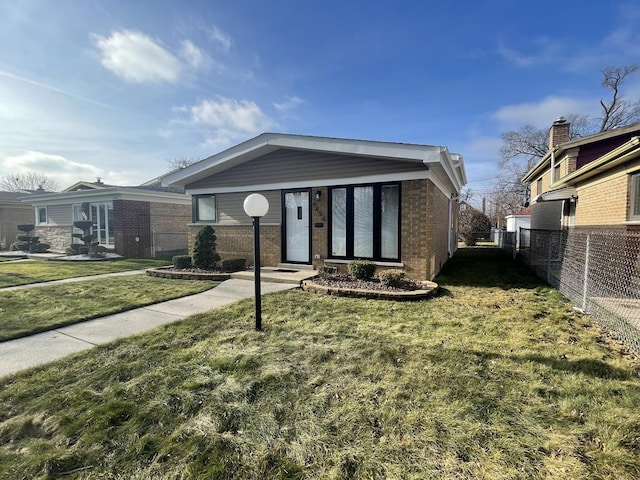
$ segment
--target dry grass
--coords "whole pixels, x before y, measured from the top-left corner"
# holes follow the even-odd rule
[[[559,294],[495,252],[465,249],[442,275],[443,295],[422,303],[402,303],[317,296],[296,291],[264,297],[263,333],[253,331],[252,302],[246,301],[6,379],[0,385],[0,478],[197,478],[424,479],[639,478],[640,384],[636,363],[601,341],[601,332],[586,318],[575,314]]]

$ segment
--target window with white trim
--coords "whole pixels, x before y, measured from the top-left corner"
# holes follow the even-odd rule
[[[37,225],[42,225],[47,224],[48,220],[47,213],[47,207],[36,207],[36,217]]]
[[[630,195],[630,199],[629,203],[630,205],[629,220],[634,221],[640,221],[640,173],[637,173],[631,176]]]
[[[216,213],[216,208],[215,195],[199,195],[193,196],[193,222],[215,222],[217,218]]]

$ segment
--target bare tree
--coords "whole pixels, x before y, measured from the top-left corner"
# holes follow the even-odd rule
[[[38,190],[49,191],[55,191],[59,189],[58,183],[51,177],[41,172],[26,172],[24,173],[10,173],[0,178],[0,190],[14,192],[25,190],[30,190],[34,191]]]
[[[497,165],[502,168],[509,182],[517,181],[547,153],[549,146],[548,129],[536,127],[530,124],[526,124],[519,129],[505,132],[501,134],[503,144],[500,150],[500,158]],[[592,123],[587,115],[569,114],[565,116],[570,125],[569,139],[579,138],[595,132]]]
[[[633,64],[624,66],[610,66],[601,70],[603,87],[611,89],[612,93],[611,99],[607,102],[601,99],[600,104],[602,108],[602,117],[597,119],[600,121],[600,132],[606,131],[616,127],[626,125],[634,122],[640,120],[640,101],[633,102],[621,95],[620,88],[628,78],[640,69],[640,65]]]
[[[200,161],[200,159],[195,157],[187,158],[189,157],[179,157],[172,160],[167,160],[170,170],[176,170],[185,168],[191,165]]]

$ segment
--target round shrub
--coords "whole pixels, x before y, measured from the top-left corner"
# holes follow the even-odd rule
[[[175,269],[188,269],[192,267],[192,261],[191,256],[187,255],[177,255],[172,257],[172,263]]]
[[[405,277],[405,272],[402,270],[392,269],[381,272],[378,276],[382,284],[391,287],[399,287]]]
[[[353,277],[360,280],[371,280],[374,275],[376,267],[375,263],[369,260],[354,260],[347,265],[347,269],[349,274]]]

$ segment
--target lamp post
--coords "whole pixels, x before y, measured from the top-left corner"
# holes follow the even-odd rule
[[[268,200],[261,194],[253,193],[246,197],[243,204],[244,211],[249,216],[253,218],[254,244],[254,273],[255,295],[255,329],[259,331],[262,329],[261,320],[261,301],[260,278],[260,247],[259,224],[259,220],[268,212],[269,206]]]

